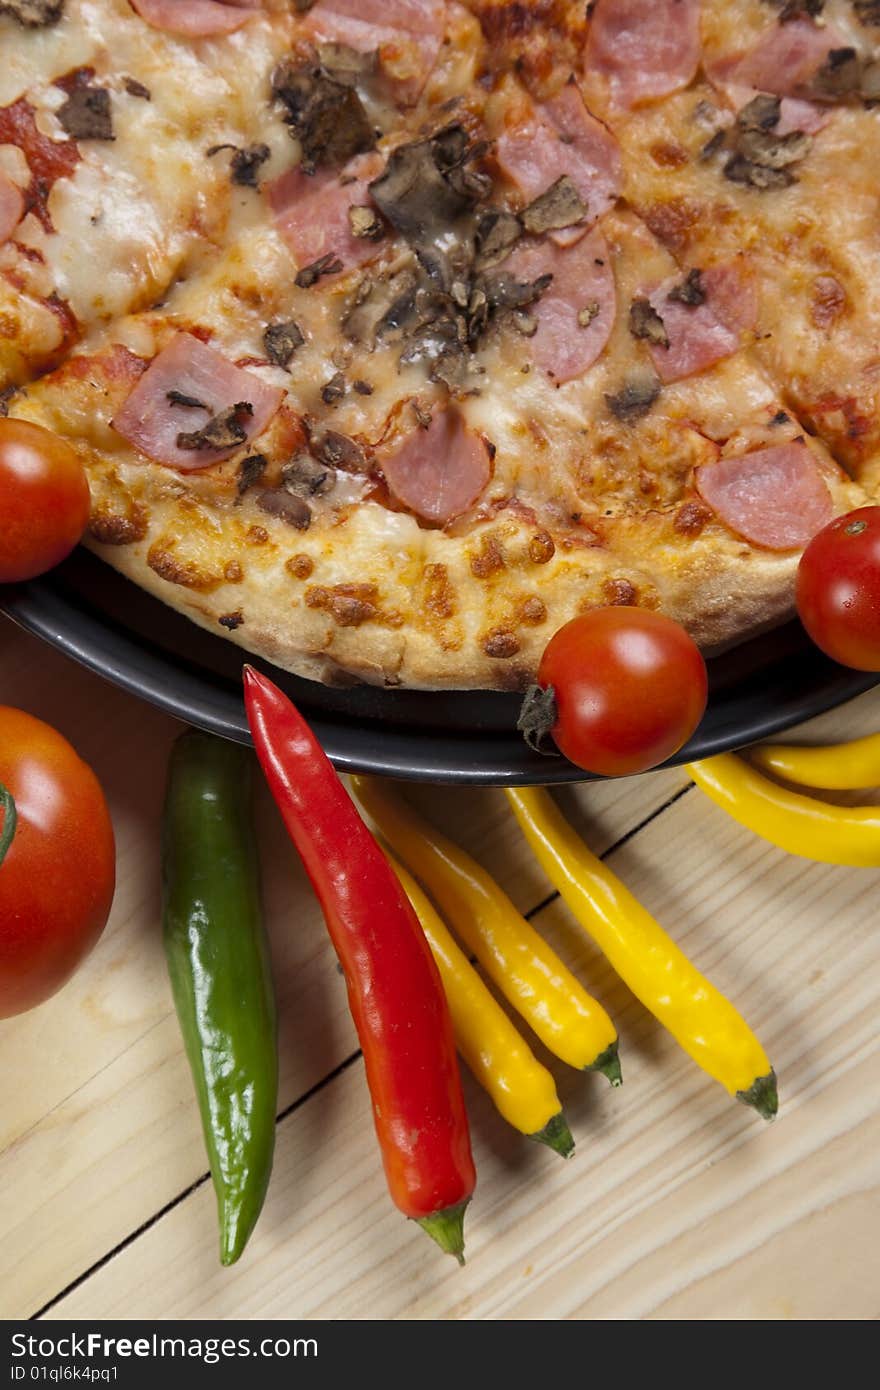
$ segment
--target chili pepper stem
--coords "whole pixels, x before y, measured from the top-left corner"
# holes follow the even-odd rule
[[[0,866],[3,861],[15,835],[17,824],[17,811],[13,796],[4,785],[0,782],[0,807],[3,811],[3,823],[0,832]]]
[[[575,1143],[568,1125],[563,1114],[560,1112],[551,1118],[539,1132],[527,1136],[532,1140],[545,1145],[550,1148],[564,1159],[570,1158],[573,1154],[575,1149]]]
[[[736,1092],[736,1099],[749,1106],[753,1107],[762,1118],[770,1122],[776,1117],[778,1110],[778,1100],[777,1081],[775,1073],[772,1069],[769,1073],[756,1079],[748,1090]]]
[[[606,1076],[612,1087],[616,1088],[622,1085],[622,1074],[618,1051],[619,1044],[617,1038],[584,1070],[598,1072]]]
[[[437,1244],[445,1252],[453,1256],[461,1267],[465,1265],[464,1246],[464,1219],[470,1197],[460,1203],[422,1218],[417,1218],[417,1223]]]

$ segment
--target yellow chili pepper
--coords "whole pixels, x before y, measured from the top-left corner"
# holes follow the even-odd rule
[[[734,754],[722,754],[690,765],[686,769],[698,787],[739,823],[787,852],[823,863],[861,867],[880,867],[880,806],[842,807],[781,787]]]
[[[826,747],[817,747],[790,745],[762,745],[750,750],[750,760],[761,768],[789,781],[811,788],[830,790],[848,790],[880,786],[880,734],[873,734],[860,739]]]
[[[553,1076],[540,1064],[452,936],[425,893],[405,869],[385,851],[419,919],[439,969],[450,1010],[458,1050],[478,1082],[483,1086],[504,1118],[525,1136],[547,1145],[566,1158],[574,1152],[574,1142],[562,1112]]]
[[[359,776],[351,778],[357,796],[391,846],[422,881],[452,926],[495,984],[551,1052],[578,1069],[602,1071],[614,1086],[621,1080],[616,1029],[604,1009],[585,990],[484,869],[420,817],[385,785]]]
[[[729,1001],[701,974],[611,870],[590,851],[543,788],[511,788],[506,793],[518,821],[538,861],[582,927],[591,936],[628,987],[678,1041],[687,1053],[707,1072],[739,1100],[754,1107],[765,1119],[772,1119],[778,1108],[776,1077],[762,1047]]]

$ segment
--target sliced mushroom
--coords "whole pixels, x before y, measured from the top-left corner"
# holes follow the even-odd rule
[[[178,433],[176,440],[177,448],[184,450],[201,450],[230,449],[245,442],[247,438],[247,428],[242,418],[248,419],[253,416],[253,405],[248,402],[238,402],[227,409],[216,414],[203,426],[195,431]]]
[[[283,466],[281,475],[284,488],[291,493],[303,497],[312,497],[326,494],[334,488],[336,481],[334,469],[317,461],[309,454],[301,452]]]
[[[230,162],[231,179],[233,183],[239,186],[256,188],[258,184],[258,175],[260,167],[270,158],[271,151],[268,145],[259,143],[235,151]]]
[[[451,125],[425,140],[403,144],[393,151],[382,174],[370,184],[370,195],[391,224],[417,249],[426,249],[441,236],[448,236],[456,221],[490,190],[491,185],[485,177],[467,166],[484,152],[485,147],[474,146],[462,125]]]
[[[523,235],[523,226],[518,217],[507,211],[500,209],[489,209],[479,219],[476,230],[476,246],[475,269],[480,270],[489,270],[502,262],[512,251]]]
[[[669,338],[662,317],[646,297],[636,297],[631,304],[629,314],[629,331],[635,339],[647,341],[652,345],[669,348]]]
[[[310,442],[312,452],[315,458],[329,467],[344,471],[362,474],[369,472],[369,461],[363,448],[351,438],[336,431],[326,430],[321,435],[313,436]]]
[[[46,27],[57,22],[63,12],[64,0],[0,0],[0,13],[8,13],[25,27]]]
[[[702,273],[700,269],[694,268],[688,272],[684,279],[668,292],[667,299],[672,302],[680,303],[688,307],[697,307],[705,303],[707,296],[702,280]]]
[[[263,345],[267,356],[274,365],[286,368],[297,350],[305,343],[305,336],[296,321],[292,319],[270,323],[263,332]]]
[[[285,62],[277,68],[272,79],[272,91],[286,109],[285,121],[301,144],[303,170],[308,173],[319,167],[339,168],[357,154],[375,148],[375,132],[357,92],[352,85],[327,71],[321,64]]]
[[[661,386],[658,378],[653,375],[632,375],[618,392],[605,395],[605,400],[612,414],[623,423],[629,424],[633,423],[647,414],[660,394]]]
[[[237,480],[236,484],[238,495],[243,496],[246,491],[260,481],[268,465],[268,460],[264,454],[252,454],[242,460],[237,471]]]
[[[533,235],[537,235],[570,227],[584,221],[589,208],[569,175],[562,175],[555,183],[523,210],[520,216],[526,231]]]
[[[114,134],[110,93],[108,89],[82,82],[74,87],[56,113],[56,117],[66,133],[74,140],[98,140],[111,141],[115,138]]]
[[[307,530],[311,522],[311,509],[303,499],[284,490],[266,490],[257,499],[257,505],[266,513],[280,519],[299,530]]]

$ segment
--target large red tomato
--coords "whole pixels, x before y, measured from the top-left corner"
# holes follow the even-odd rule
[[[801,558],[797,580],[797,606],[803,624],[811,638],[828,656],[846,666],[867,671],[880,671],[880,506],[862,508],[833,520],[812,539]]]
[[[0,418],[0,583],[20,582],[47,571],[66,557],[79,541],[88,522],[90,495],[85,472],[75,452],[68,443],[48,430],[24,420]]]
[[[0,1018],[32,1009],[60,988],[99,938],[109,915],[115,884],[115,851],[112,825],[103,792],[93,772],[55,729],[20,710],[0,706],[0,979]]]
[[[699,649],[681,625],[658,613],[633,607],[618,606],[595,609],[569,622],[552,636],[539,665],[538,685],[546,691],[552,688],[554,721],[549,731],[560,750],[576,765],[603,776],[622,776],[646,770],[669,758],[688,740],[702,718],[707,698],[707,671]]]

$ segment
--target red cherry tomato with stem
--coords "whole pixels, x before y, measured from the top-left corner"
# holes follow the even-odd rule
[[[593,610],[565,624],[550,640],[539,665],[538,684],[543,690],[545,708],[551,709],[546,693],[551,687],[553,692],[550,733],[562,753],[578,766],[602,776],[622,776],[645,771],[672,756],[692,735],[704,713],[707,697],[707,674],[703,656],[683,627],[661,614],[633,607],[616,606]]]
[[[867,671],[880,671],[880,506],[859,509],[835,519],[817,533],[805,550],[799,565],[796,590],[797,608],[802,622],[811,639],[830,657],[844,666]]]
[[[113,830],[106,802],[96,776],[59,732],[21,710],[0,706],[0,1019],[37,1006],[60,988],[101,935],[109,914],[115,886],[115,854]]]
[[[46,429],[24,420],[1,418],[0,423],[0,583],[22,582],[43,573],[56,565],[70,553],[81,538],[89,518],[89,486],[83,466],[73,448],[63,439]]]

